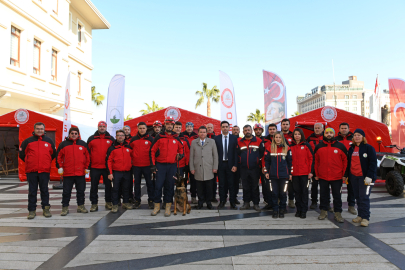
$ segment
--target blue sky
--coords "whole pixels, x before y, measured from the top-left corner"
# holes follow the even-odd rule
[[[197,98],[195,91],[200,90],[203,81],[210,86],[219,85],[219,70],[226,72],[234,83],[239,126],[245,124],[247,115],[257,108],[264,112],[262,69],[272,71],[281,76],[286,84],[288,115],[296,111],[296,96],[305,94],[318,85],[333,84],[332,59],[334,60],[336,84],[340,84],[351,75],[357,75],[358,79],[364,81],[367,89],[374,89],[375,80],[378,73],[382,89],[387,88],[389,77],[405,78],[404,59],[405,24],[404,19],[405,1],[217,1],[185,1],[91,0],[111,24],[110,30],[93,30],[93,73],[92,83],[99,92],[106,95],[110,79],[116,74],[126,75],[125,115],[140,116],[139,110],[146,108],[145,102],[151,104],[154,99],[162,107],[175,106],[206,115],[206,104],[194,109]],[[212,117],[220,119],[220,104],[212,104]],[[98,108],[95,118],[105,118],[105,108]]]

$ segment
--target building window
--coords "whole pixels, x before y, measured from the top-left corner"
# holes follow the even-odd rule
[[[81,77],[82,73],[80,72],[78,72],[78,96],[81,96]]]
[[[357,112],[357,107],[353,107],[352,110],[352,111]]]
[[[345,99],[349,99],[349,95],[345,95]]]
[[[349,111],[349,107],[345,107],[345,110],[348,111]]]
[[[39,75],[40,73],[40,65],[41,47],[41,42],[36,39],[34,39],[33,54],[33,73]]]
[[[51,72],[52,80],[55,81],[57,80],[57,51],[53,49],[52,50],[52,55]]]
[[[78,41],[79,45],[81,45],[82,37],[82,27],[79,23],[78,25],[78,29],[77,33],[78,37]]]
[[[357,101],[353,101],[352,104],[353,105],[357,105]]]
[[[349,105],[349,101],[345,101],[345,105]]]
[[[353,95],[353,99],[357,99],[357,95]]]
[[[14,66],[20,67],[20,40],[21,30],[18,29],[13,26],[11,26],[11,35],[10,54],[10,63],[13,67]]]
[[[53,4],[52,9],[55,14],[58,14],[58,0],[52,0],[52,6]]]

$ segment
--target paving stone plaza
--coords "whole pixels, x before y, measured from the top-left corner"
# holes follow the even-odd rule
[[[45,219],[39,206],[37,210],[37,218],[27,221],[27,184],[16,179],[2,177],[0,183],[0,269],[161,269],[191,270],[196,269],[296,269],[405,269],[405,196],[395,197],[388,194],[382,184],[376,184],[371,195],[371,218],[369,227],[363,228],[351,222],[354,216],[347,212],[347,203],[343,203],[345,223],[336,223],[331,212],[327,220],[318,220],[319,209],[309,211],[306,219],[294,218],[294,209],[290,209],[284,219],[272,219],[271,211],[258,213],[253,210],[231,210],[228,203],[223,210],[193,209],[190,215],[164,217],[163,210],[157,217],[152,217],[146,203],[147,198],[143,195],[141,209],[120,211],[115,214],[105,210],[104,204],[99,204],[99,212],[84,214],[76,213],[75,191],[72,195],[70,213],[64,217],[60,216],[62,190],[50,190],[50,200],[53,217]],[[90,187],[88,183],[86,190],[86,209],[90,208],[88,197]],[[346,191],[344,187],[342,198],[346,202]],[[142,184],[142,194],[146,194],[146,187]],[[239,199],[241,202],[242,190],[239,191]],[[103,193],[100,189],[99,194],[103,199]]]

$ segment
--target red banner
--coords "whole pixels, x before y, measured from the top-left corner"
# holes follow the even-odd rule
[[[278,125],[278,130],[280,130],[280,123],[282,119],[287,118],[286,89],[285,85],[282,79],[275,73],[263,70],[264,96],[265,120],[265,130],[268,135],[268,125],[273,123]]]
[[[402,79],[398,79],[388,79],[389,85],[390,104],[391,112],[391,123],[392,143],[398,146],[405,147],[405,81]]]

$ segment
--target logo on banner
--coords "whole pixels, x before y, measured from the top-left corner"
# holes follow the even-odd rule
[[[112,124],[116,124],[119,123],[120,119],[122,119],[121,114],[121,112],[116,108],[112,108],[109,115],[110,115],[110,119],[109,119]]]
[[[173,117],[174,121],[178,121],[180,119],[181,115],[181,114],[180,110],[176,107],[168,107],[165,112],[164,114],[165,118],[165,119],[169,117],[169,116]]]
[[[329,122],[331,122],[335,120],[337,116],[337,112],[335,108],[334,107],[326,106],[322,109],[321,113],[321,117],[322,117],[324,121]]]
[[[226,88],[223,92],[221,96],[221,101],[223,105],[227,108],[232,108],[234,102],[233,95],[230,89]]]
[[[68,109],[70,105],[70,100],[69,89],[66,89],[65,98],[65,108]]]
[[[18,109],[15,113],[14,117],[16,122],[19,124],[25,124],[29,119],[29,112],[25,109]]]

